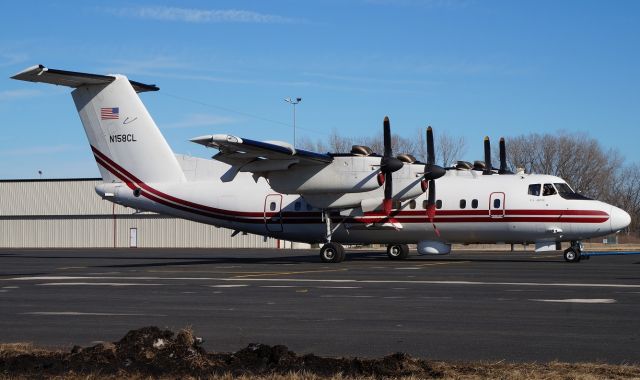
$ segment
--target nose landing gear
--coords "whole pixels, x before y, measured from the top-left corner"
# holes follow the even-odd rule
[[[579,241],[572,241],[571,246],[564,251],[564,259],[568,262],[574,263],[575,262],[579,262],[582,258],[582,254],[583,246],[581,242]]]

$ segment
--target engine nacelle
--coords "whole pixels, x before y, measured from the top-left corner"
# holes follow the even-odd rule
[[[417,243],[417,250],[418,254],[423,255],[445,255],[451,253],[451,244],[447,244],[442,242],[436,241],[424,240]]]
[[[286,194],[328,194],[360,193],[370,191],[380,188],[381,184],[376,175],[380,172],[372,165],[379,165],[380,157],[357,157],[347,156],[345,157],[335,157],[331,164],[324,166],[292,166],[289,170],[269,172],[267,176],[270,185],[275,191]]]

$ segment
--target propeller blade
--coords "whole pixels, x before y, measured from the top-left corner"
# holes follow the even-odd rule
[[[490,145],[490,141],[488,136],[485,136],[484,141],[484,152],[485,168],[483,172],[484,175],[489,175],[493,174],[492,170],[491,155]]]
[[[513,174],[512,172],[507,169],[506,155],[506,151],[505,140],[502,136],[500,139],[499,147],[500,153],[500,167],[498,173],[499,174]]]
[[[426,213],[427,211],[427,217],[432,225],[434,229],[436,236],[440,237],[440,233],[434,222],[434,219],[436,211],[436,197],[435,180],[429,180],[428,192],[427,207]]]
[[[383,205],[384,211],[386,215],[390,215],[392,207],[392,202],[393,202],[392,198],[393,194],[392,185],[393,187],[392,173],[385,173],[385,179],[384,198]]]
[[[389,117],[385,116],[383,124],[384,154],[381,160],[380,168],[380,172],[384,174],[384,194],[383,207],[386,214],[389,215],[391,211],[392,207],[393,186],[392,173],[401,169],[404,165],[402,161],[395,157],[393,155],[391,144],[391,134]]]
[[[426,133],[427,151],[427,164],[431,164],[431,165],[435,164],[435,155],[434,144],[433,131],[431,126],[428,126]]]
[[[391,139],[390,122],[388,116],[385,116],[383,124],[383,133],[384,153],[384,157],[391,157],[392,155]]]
[[[446,174],[446,170],[440,166],[435,164],[435,155],[434,144],[433,131],[431,126],[429,126],[426,131],[427,153],[427,163],[425,164],[424,175],[424,179],[429,181],[434,180],[441,177]]]

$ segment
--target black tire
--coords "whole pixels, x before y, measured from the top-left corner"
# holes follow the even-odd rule
[[[405,244],[391,244],[387,246],[387,253],[388,257],[392,260],[402,260],[407,258],[409,254],[409,249],[407,245]]]
[[[569,248],[564,251],[564,257],[565,261],[573,263],[575,262],[579,262],[581,257],[580,253],[573,248]]]
[[[345,255],[343,246],[340,244],[331,242],[323,245],[320,251],[320,258],[322,262],[329,263],[338,263],[344,260]]]

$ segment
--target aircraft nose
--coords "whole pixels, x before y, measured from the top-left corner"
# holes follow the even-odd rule
[[[614,232],[621,230],[627,227],[631,222],[631,218],[629,214],[623,210],[617,207],[612,206],[610,216],[611,229],[613,233]]]

